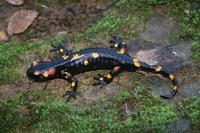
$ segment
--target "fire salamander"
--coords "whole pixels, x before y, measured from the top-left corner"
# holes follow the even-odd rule
[[[47,85],[52,79],[59,78],[66,80],[71,84],[71,90],[66,92],[63,97],[68,95],[68,102],[71,97],[76,99],[76,95],[78,84],[78,80],[74,76],[74,75],[87,71],[99,69],[113,69],[106,75],[97,74],[99,75],[93,79],[97,81],[92,85],[100,85],[100,88],[110,83],[117,74],[123,71],[131,71],[140,70],[152,72],[159,73],[168,78],[172,81],[174,87],[172,92],[168,95],[161,95],[160,97],[166,99],[170,98],[176,94],[179,87],[177,79],[167,70],[161,66],[149,65],[144,62],[138,60],[126,54],[126,43],[122,39],[117,37],[113,37],[114,39],[110,41],[112,43],[111,48],[115,48],[116,50],[101,48],[91,48],[82,50],[78,52],[72,53],[69,54],[68,50],[64,46],[60,45],[56,46],[52,46],[55,48],[50,51],[57,51],[57,53],[61,53],[62,57],[52,61],[48,60],[37,61],[33,61],[30,68],[26,72],[28,78],[33,81],[38,82],[43,82],[47,81],[47,83],[44,89],[45,89]]]

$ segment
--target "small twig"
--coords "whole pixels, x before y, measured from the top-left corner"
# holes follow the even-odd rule
[[[63,110],[57,109],[56,108],[57,111],[62,113],[68,117],[73,121],[74,121],[76,125],[80,128],[78,124],[75,120],[73,116],[71,116],[65,112],[61,111]]]
[[[114,2],[109,5],[105,8],[104,9],[100,9],[97,11],[92,13],[98,13],[104,11],[105,11],[111,7],[112,6],[120,0],[115,0]]]
[[[48,82],[49,84],[51,80],[48,80],[46,83],[45,87],[42,89],[45,90],[48,84]]]
[[[77,13],[76,13],[74,9],[69,6],[67,6],[68,11],[70,11],[75,17],[79,14]]]
[[[16,56],[21,62],[25,62],[18,56],[20,55],[16,55]]]
[[[130,116],[132,113],[133,112],[129,110],[127,103],[125,103],[126,110],[125,110],[127,114],[127,116]]]
[[[42,4],[37,4],[40,6],[47,9],[48,7],[47,6]]]

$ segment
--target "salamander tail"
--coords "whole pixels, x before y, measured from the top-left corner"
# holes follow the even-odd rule
[[[168,99],[174,96],[175,94],[176,96],[177,91],[179,88],[178,84],[178,80],[176,79],[174,75],[170,74],[172,73],[170,72],[164,68],[160,66],[150,65],[147,64],[147,63],[140,61],[136,60],[138,59],[133,59],[134,66],[139,69],[145,71],[147,71],[161,74],[162,75],[165,77],[167,77],[172,81],[173,85],[173,91],[168,95],[160,95],[161,98]]]

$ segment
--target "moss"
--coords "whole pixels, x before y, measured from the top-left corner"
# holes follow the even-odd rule
[[[35,59],[31,59],[31,52],[37,56],[41,57],[39,58],[44,58],[47,52],[48,52],[47,47],[49,47],[51,43],[55,43],[56,44],[60,43],[67,38],[64,37],[66,36],[60,36],[56,38],[51,40],[52,41],[44,41],[28,43],[24,42],[18,43],[12,40],[1,45],[0,46],[0,70],[1,68],[0,77],[0,83],[4,83],[17,82],[23,79],[23,75],[18,69],[22,70],[21,69],[20,67],[21,67],[24,65],[26,65],[27,61],[32,61]]]
[[[136,36],[140,34],[142,29],[143,28],[139,26],[139,19],[142,17],[137,16],[134,11],[138,10],[135,8],[134,10],[134,2],[132,1],[124,0],[118,2],[116,7],[113,7],[112,10],[107,11],[104,15],[102,19],[100,20],[90,28],[87,30],[86,31],[87,36],[89,36],[89,38],[99,37],[103,37],[109,35],[107,34],[112,35],[123,36],[124,39],[132,39],[133,36]],[[100,33],[102,34],[99,34]]]
[[[139,104],[140,106],[137,111],[131,109],[128,116],[126,112],[127,108],[121,108],[124,106],[124,102],[128,103],[128,107],[133,106],[132,99],[137,98],[133,95],[131,90],[121,91],[112,98],[108,99],[109,103],[102,106],[101,104],[95,103],[91,108],[87,108],[82,110],[73,110],[70,104],[65,102],[61,100],[57,100],[56,101],[57,97],[53,96],[50,91],[43,91],[45,92],[31,90],[28,92],[19,94],[11,99],[3,101],[0,105],[1,109],[1,114],[0,120],[2,121],[1,126],[1,132],[10,132],[14,131],[18,132],[23,131],[30,130],[34,132],[61,132],[65,131],[70,132],[118,132],[126,132],[128,128],[131,131],[144,131],[156,127],[156,131],[161,131],[163,130],[166,124],[174,121],[180,117],[176,114],[174,109],[170,105],[166,103],[161,103],[160,101],[153,98],[151,93],[140,86],[136,86],[138,90],[141,89],[140,93],[145,93],[148,98],[142,98],[138,99]],[[123,100],[120,98],[120,101],[117,97],[124,97]],[[155,132],[155,128],[151,129]],[[119,100],[116,103],[116,98]]]
[[[200,65],[200,41],[195,42],[192,46],[191,49],[193,53],[191,56],[194,60],[196,62]]]

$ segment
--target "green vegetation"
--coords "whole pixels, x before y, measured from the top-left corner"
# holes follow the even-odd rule
[[[199,40],[200,36],[200,24],[199,26],[200,20],[200,12],[198,9],[197,11],[195,10],[193,11],[189,11],[189,13],[184,16],[186,17],[184,17],[182,22],[181,23],[181,27],[184,33],[192,39],[197,40]]]
[[[13,98],[4,101],[0,103],[1,110],[0,113],[0,122],[1,120],[0,129],[1,132],[10,132],[14,131],[18,132],[31,130],[33,132],[71,132],[84,132],[82,133],[91,132],[124,132],[128,131],[132,132],[136,132],[153,131],[160,132],[167,129],[166,125],[179,119],[186,117],[190,120],[193,125],[197,125],[200,123],[199,119],[200,115],[199,110],[200,99],[196,97],[188,98],[183,102],[179,102],[177,108],[172,106],[165,102],[161,102],[157,99],[154,98],[150,90],[145,90],[142,85],[136,86],[136,90],[120,90],[117,94],[103,102],[94,104],[93,107],[80,110],[74,110],[70,104],[65,102],[61,100],[57,100],[58,97],[52,96],[50,91],[44,91],[40,92],[31,90],[31,91],[25,93],[19,94]],[[139,96],[143,94],[143,97]]]
[[[175,112],[175,110],[166,103],[161,103],[157,100],[152,100],[152,94],[145,90],[146,95],[150,97],[146,99],[140,98],[138,102],[134,102],[142,105],[138,108],[139,112],[131,111],[127,114],[125,109],[118,110],[125,105],[123,102],[124,100],[115,104],[110,103],[106,105],[102,108],[97,104],[91,108],[83,109],[85,110],[74,111],[70,105],[60,100],[58,102],[54,96],[50,95],[49,91],[38,92],[36,91],[30,91],[24,94],[20,94],[15,97],[8,100],[3,101],[0,105],[1,109],[1,115],[0,119],[2,122],[0,126],[1,132],[10,132],[19,129],[18,132],[26,130],[30,130],[34,132],[42,132],[55,131],[60,132],[64,131],[71,132],[107,132],[112,131],[116,132],[127,131],[127,129],[143,131],[152,127],[156,126],[156,130],[159,131],[165,127],[163,125],[178,119],[179,117]],[[127,90],[123,91],[122,90],[111,99],[107,99],[111,101],[117,98],[122,97],[125,99],[128,106],[133,107],[132,99],[134,99],[134,95],[129,95],[128,98],[126,93],[132,93]],[[145,101],[139,101],[143,99]],[[141,88],[137,88],[138,90]],[[160,117],[157,116],[160,115]]]
[[[51,0],[37,0],[37,3],[40,4],[44,4],[46,6],[50,5],[52,2]]]
[[[1,68],[0,75],[0,83],[5,83],[16,82],[22,79],[23,78],[23,74],[18,71],[23,69],[21,68],[19,68],[28,63],[29,63],[38,56],[41,58],[45,58],[47,51],[47,47],[51,47],[49,46],[52,42],[54,44],[58,44],[65,40],[66,38],[62,36],[56,38],[51,41],[43,41],[30,43],[28,44],[25,42],[18,43],[13,41],[7,42],[1,45],[0,46],[0,70]],[[34,58],[29,58],[32,57]]]
[[[59,95],[53,95],[51,91],[47,90],[43,91],[35,91],[33,87],[30,91],[21,93],[0,103],[0,132],[67,132],[71,133],[76,132],[88,133],[93,132],[160,132],[167,129],[167,125],[179,119],[189,119],[193,128],[199,131],[200,119],[200,98],[196,97],[186,98],[173,106],[166,102],[162,102],[152,94],[152,90],[147,89],[145,86],[139,83],[135,85],[132,89],[121,88],[119,92],[110,98],[111,97],[102,97],[100,102],[94,103],[91,108],[82,103],[75,104],[78,105],[86,106],[86,109],[78,110],[74,108],[73,104],[74,100],[71,100],[69,104]],[[71,34],[64,36],[60,36],[50,41],[30,42],[32,43],[24,42],[18,43],[11,40],[11,41],[0,45],[0,83],[4,84],[12,82],[17,82],[24,79],[24,73],[20,72],[21,71],[26,72],[21,68],[26,68],[32,60],[42,59],[46,57],[51,44],[58,44],[67,39],[71,40],[73,47],[77,47],[75,43],[87,42],[89,46],[92,39],[99,39],[103,38],[108,40],[111,35],[123,36],[124,39],[132,39],[140,35],[144,27],[143,23],[148,19],[156,7],[157,6],[161,6],[171,11],[166,14],[171,14],[179,19],[180,23],[180,32],[178,32],[173,36],[185,35],[187,40],[193,40],[194,43],[191,49],[193,53],[191,56],[196,62],[200,62],[200,39],[200,18],[198,10],[193,10],[188,13],[184,13],[184,9],[189,5],[195,5],[195,2],[192,2],[185,0],[176,1],[172,0],[141,0],[133,2],[132,0],[121,0],[110,9],[105,12],[101,20],[88,29],[87,29],[85,33]],[[38,0],[38,3],[44,4],[45,3],[50,4],[50,1]],[[30,31],[30,37],[35,31]],[[79,0],[75,0],[77,3]],[[63,2],[63,0],[58,1]]]
[[[200,105],[199,107],[200,103],[200,98],[196,97],[193,97],[185,99],[185,101],[183,101],[179,102],[178,106],[178,110],[179,108],[183,116],[184,115],[186,117],[188,117],[191,123],[191,124],[195,124],[196,125],[200,124]]]
[[[106,11],[103,18],[86,31],[86,33],[90,38],[99,37],[106,37],[107,40],[108,38],[107,34],[112,35],[124,36],[122,37],[125,39],[133,39],[134,36],[138,36],[141,32],[142,28],[139,24],[139,19],[141,19],[144,17],[136,14],[134,11],[137,9],[135,8],[134,7],[134,2],[126,1],[127,0],[122,0],[117,3],[116,7],[111,10]],[[148,9],[147,7],[143,12],[147,11]],[[100,32],[102,34],[97,34]],[[119,9],[123,9],[124,10],[119,10]]]
[[[11,81],[15,81],[17,79],[22,79],[20,78],[19,77],[19,73],[15,69],[17,66],[24,62],[24,60],[20,58],[20,54],[25,54],[25,52],[33,48],[34,47],[39,47],[37,46],[43,43],[41,42],[34,44],[36,45],[29,44],[31,45],[25,45],[25,43],[21,43],[19,44],[15,42],[8,42],[1,45],[0,46],[0,70],[1,68],[0,77],[0,82],[3,83],[7,83]]]
[[[192,55],[191,55],[194,60],[199,64],[200,64],[200,41],[196,41],[192,46],[191,49],[193,53]]]

